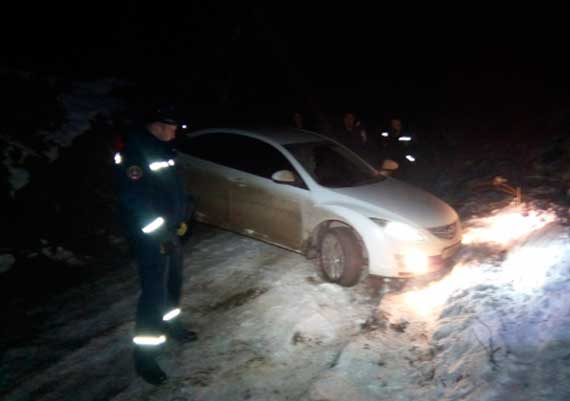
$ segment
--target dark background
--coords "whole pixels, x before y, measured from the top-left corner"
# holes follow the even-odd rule
[[[308,2],[247,3],[243,2],[165,2],[142,5],[134,1],[89,3],[21,5],[4,12],[5,66],[73,77],[119,76],[138,82],[141,97],[168,97],[186,105],[198,124],[207,125],[215,120],[287,121],[291,110],[301,109],[309,115],[355,110],[366,120],[383,120],[391,113],[401,114],[420,128],[465,129],[504,135],[514,132],[535,132],[536,126],[556,125],[568,103],[569,83],[566,55],[566,22],[569,7],[501,6],[476,2],[444,6],[403,4],[361,5],[355,2],[313,5]]]

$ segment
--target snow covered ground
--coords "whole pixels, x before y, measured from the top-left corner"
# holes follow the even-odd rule
[[[2,399],[13,401],[34,400],[321,400],[566,400],[570,398],[570,305],[570,239],[555,210],[524,209],[515,205],[466,221],[466,243],[452,271],[441,279],[430,283],[409,283],[400,291],[385,292],[369,281],[350,289],[322,282],[312,262],[299,255],[234,234],[200,226],[194,238],[187,243],[184,319],[201,334],[198,342],[182,347],[172,344],[160,360],[172,378],[167,385],[155,389],[132,374],[130,337],[138,288],[134,269],[128,265],[95,282],[61,295],[58,305],[38,327],[31,341],[21,341],[4,352],[0,371],[4,374]],[[506,226],[512,235],[493,237]]]

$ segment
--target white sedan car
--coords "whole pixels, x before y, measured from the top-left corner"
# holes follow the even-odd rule
[[[458,248],[461,241],[461,226],[457,213],[446,203],[429,193],[396,179],[384,176],[343,145],[317,133],[294,129],[206,129],[187,134],[180,138],[178,163],[182,169],[187,188],[197,200],[195,218],[199,221],[227,229],[304,254],[308,257],[318,256],[320,266],[326,279],[344,286],[351,286],[357,283],[364,273],[391,278],[407,278],[424,275],[441,269]]]

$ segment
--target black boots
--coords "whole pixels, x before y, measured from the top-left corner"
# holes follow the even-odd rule
[[[187,329],[183,326],[179,320],[174,320],[174,321],[166,323],[165,327],[168,338],[172,338],[179,343],[186,343],[198,340],[197,334],[193,331]]]
[[[160,385],[166,382],[168,378],[166,374],[160,367],[156,360],[164,345],[159,346],[145,345],[139,345],[135,347],[134,355],[135,369],[138,375],[147,382],[154,385]],[[176,320],[164,324],[164,329],[168,337],[180,343],[187,343],[197,340],[197,334],[183,327],[180,321]]]
[[[135,369],[138,375],[150,384],[156,385],[160,385],[166,382],[168,377],[165,372],[161,369],[156,360],[159,351],[153,348],[149,350],[139,346],[135,348],[134,355]]]

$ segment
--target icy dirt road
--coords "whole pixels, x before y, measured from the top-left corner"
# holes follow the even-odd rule
[[[388,400],[568,400],[570,395],[570,302],[567,296],[570,286],[570,248],[566,229],[550,219],[532,227],[532,233],[503,244],[484,244],[476,234],[495,223],[475,220],[467,229],[474,239],[461,254],[453,271],[437,282],[416,287],[412,282],[401,291],[380,295],[369,281],[347,289],[321,281],[312,262],[297,254],[227,232],[202,227],[188,245],[183,319],[200,333],[200,340],[182,348],[172,343],[159,361],[172,378],[166,386],[151,387],[133,374],[131,356],[131,331],[138,288],[133,268],[123,268],[90,285],[67,294],[35,337],[17,343],[3,355],[1,373],[14,382],[1,398],[12,401],[37,400],[133,400],[199,400],[226,401],[249,400],[349,401]]]
[[[138,288],[134,268],[121,268],[98,281],[62,294],[57,306],[50,306],[50,317],[28,340],[14,341],[12,347],[4,352],[2,360],[2,375],[12,388],[1,397],[7,400],[88,400],[195,399],[229,400],[244,399],[298,399],[307,391],[314,378],[334,364],[342,350],[361,329],[374,310],[375,302],[364,290],[350,290],[321,282],[311,262],[300,255],[230,233],[202,227],[200,232],[187,245],[184,319],[200,333],[200,340],[183,348],[172,345],[161,358],[161,363],[171,376],[170,384],[157,389],[144,383],[133,374],[131,355],[131,333]]]

